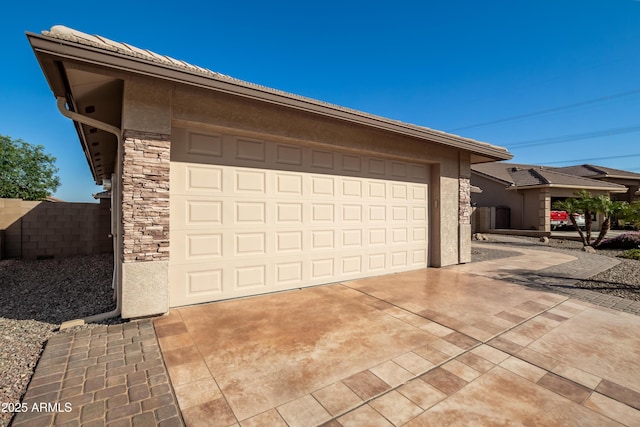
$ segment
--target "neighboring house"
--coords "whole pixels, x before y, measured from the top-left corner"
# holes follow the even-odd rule
[[[615,169],[596,165],[585,164],[581,165],[553,168],[555,170],[572,175],[623,185],[629,189],[626,193],[615,193],[611,195],[613,200],[632,202],[640,199],[640,174],[623,170]]]
[[[58,26],[40,34],[26,34],[63,114],[73,120],[96,183],[111,187],[114,221],[116,281],[123,318],[130,318],[166,312],[170,307],[233,298],[435,266],[470,262],[470,166],[475,163],[510,159],[510,153],[503,148],[317,101],[239,80],[125,44]]]
[[[496,228],[507,228],[523,230],[534,230],[544,232],[551,232],[550,213],[553,202],[575,196],[576,192],[584,189],[595,195],[604,194],[613,196],[626,193],[628,189],[623,185],[586,178],[561,172],[556,169],[539,166],[501,162],[472,165],[471,178],[472,185],[482,188],[482,193],[472,193],[472,204],[477,207],[495,207],[503,209],[509,213],[504,224],[497,224]]]

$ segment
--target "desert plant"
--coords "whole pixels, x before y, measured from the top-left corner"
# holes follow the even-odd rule
[[[597,237],[593,244],[594,247],[598,247],[611,227],[611,218],[616,216],[627,208],[628,203],[621,201],[612,201],[608,196],[600,195],[601,196],[593,197],[592,206],[596,212],[600,212],[604,215],[604,219]]]
[[[624,233],[609,239],[605,239],[599,244],[598,248],[613,249],[640,249],[640,232],[627,232],[629,233]]]
[[[632,225],[635,229],[640,229],[640,201],[635,201],[630,204],[627,204],[618,215],[618,218],[625,221],[627,224]]]
[[[631,259],[635,260],[640,261],[640,249],[630,249],[617,256],[619,257],[627,259]]]

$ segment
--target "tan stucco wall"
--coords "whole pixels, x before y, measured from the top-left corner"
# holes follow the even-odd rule
[[[122,264],[122,279],[123,283],[122,304],[122,318],[133,318],[168,312],[169,307],[168,304],[168,261],[151,261],[149,262],[128,262]]]
[[[541,214],[540,209],[541,209],[539,195],[540,197],[540,191],[536,189],[534,190],[520,191],[519,193],[522,195],[523,201],[521,212],[522,211],[521,229],[528,230],[539,230],[541,218]]]
[[[525,206],[525,196],[522,191],[506,190],[505,184],[488,179],[473,173],[471,176],[471,184],[482,189],[482,193],[472,193],[472,203],[478,207],[493,207],[506,206],[510,208],[510,223],[512,229],[528,229],[526,218],[529,210]],[[537,207],[533,212],[537,219]]]
[[[125,81],[124,88],[122,123],[122,130],[131,130],[139,132],[146,132],[167,135],[171,134],[171,108],[172,86],[138,78],[134,78]]]

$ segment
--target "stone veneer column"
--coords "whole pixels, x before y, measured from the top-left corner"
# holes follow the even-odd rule
[[[471,189],[470,178],[464,177],[460,177],[459,180],[459,241],[459,262],[462,263],[471,262],[471,215],[472,211],[471,206]]]
[[[167,312],[168,308],[168,277],[170,206],[169,197],[170,147],[169,135],[157,134],[127,130],[124,134],[122,152],[122,181],[121,185],[122,203],[122,249],[121,256],[123,275],[122,279],[123,293],[122,318],[138,317]]]
[[[459,180],[459,220],[460,224],[471,224],[471,188],[470,179],[461,177]]]

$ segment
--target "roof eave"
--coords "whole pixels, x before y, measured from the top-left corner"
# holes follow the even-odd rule
[[[265,88],[244,84],[238,81],[224,80],[186,70],[177,69],[167,65],[106,50],[33,33],[26,33],[29,41],[41,64],[39,55],[50,55],[63,59],[88,63],[101,67],[138,74],[182,84],[209,89],[270,103],[384,130],[438,143],[443,145],[477,154],[489,159],[508,160],[514,157],[506,149],[454,135],[426,128],[419,127],[368,114],[342,108],[310,99],[269,91]],[[56,96],[61,96],[54,80],[52,76],[47,76],[50,85]]]
[[[584,190],[605,191],[612,193],[625,193],[629,190],[626,188],[616,188],[606,187],[588,186],[568,185],[556,184],[541,184],[539,185],[522,186],[514,185],[506,189],[509,190],[523,190],[528,189],[551,188],[572,189],[579,190],[586,189]]]

